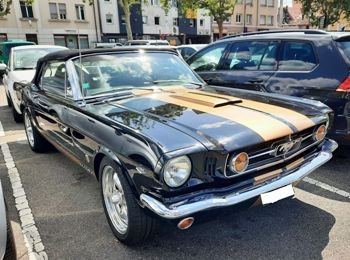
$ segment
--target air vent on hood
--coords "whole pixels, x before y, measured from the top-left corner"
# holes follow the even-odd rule
[[[177,99],[206,106],[215,108],[218,107],[240,103],[243,101],[240,99],[231,98],[227,98],[220,96],[215,96],[215,95],[190,92],[189,92],[178,95],[171,95],[171,97]]]

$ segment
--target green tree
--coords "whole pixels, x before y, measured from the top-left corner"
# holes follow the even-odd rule
[[[346,17],[350,17],[350,1],[346,0],[320,0],[316,1],[312,0],[298,0],[302,5],[304,15],[308,16],[310,21],[311,25],[316,26],[320,28],[325,28],[329,25],[333,25],[334,23],[338,22],[343,15]]]
[[[234,11],[234,8],[236,4],[237,0],[182,0],[178,0],[183,14],[187,12],[185,11],[191,10],[204,9],[208,11],[207,15],[211,16],[218,25],[219,33],[219,37],[222,37],[223,33],[223,23],[231,17]],[[162,5],[165,11],[168,10],[172,0],[161,0]]]
[[[119,5],[122,9],[125,15],[125,22],[127,34],[128,41],[133,39],[131,25],[130,19],[131,13],[131,7],[134,5],[142,5],[140,4],[144,1],[142,0],[117,0],[117,1]],[[94,4],[94,0],[83,0],[83,2],[87,2],[91,5]]]
[[[0,0],[0,17],[10,13],[10,7],[12,3],[12,0]]]

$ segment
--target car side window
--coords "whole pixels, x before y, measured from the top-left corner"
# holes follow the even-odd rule
[[[196,71],[206,71],[210,70],[212,71],[216,70],[222,56],[226,47],[228,44],[228,42],[221,42],[223,43],[216,44],[207,48],[204,49],[195,54],[188,60],[187,61],[191,68]]]
[[[316,57],[311,43],[307,42],[294,42],[290,41],[284,43],[278,68],[278,70],[283,71],[305,71],[313,69],[316,65]]]
[[[72,96],[69,83],[67,80],[67,75],[66,70],[65,63],[61,61],[53,61],[55,62],[51,62],[47,63],[43,70],[41,81],[41,86],[45,91],[59,95],[64,96]]]
[[[275,70],[277,66],[276,56],[277,42],[259,41],[246,41],[242,42],[237,42],[232,45],[224,62],[223,63],[223,69],[226,70]]]

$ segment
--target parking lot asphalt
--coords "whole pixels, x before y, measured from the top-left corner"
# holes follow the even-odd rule
[[[143,245],[128,248],[116,240],[109,228],[103,212],[98,183],[94,177],[56,151],[45,154],[36,154],[31,151],[26,141],[22,124],[17,124],[12,120],[11,109],[7,107],[2,86],[0,86],[0,144],[2,148],[7,145],[17,171],[33,217],[33,222],[40,239],[25,241],[23,234],[23,219],[19,215],[14,196],[13,184],[10,180],[9,168],[3,150],[0,154],[0,175],[9,207],[11,223],[15,230],[18,258],[48,259],[294,259],[349,259],[350,251],[349,243],[350,239],[350,148],[340,148],[332,160],[314,172],[295,189],[297,196],[293,199],[286,199],[267,206],[246,209],[238,207],[222,209],[206,213],[196,218],[194,226],[185,231],[180,231],[169,222],[161,222],[155,235]]]

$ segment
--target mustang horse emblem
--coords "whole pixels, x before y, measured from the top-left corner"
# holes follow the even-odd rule
[[[279,156],[285,155],[290,151],[299,148],[301,144],[302,138],[298,138],[298,139],[288,141],[288,142],[278,145],[275,149],[274,153],[276,157]]]

